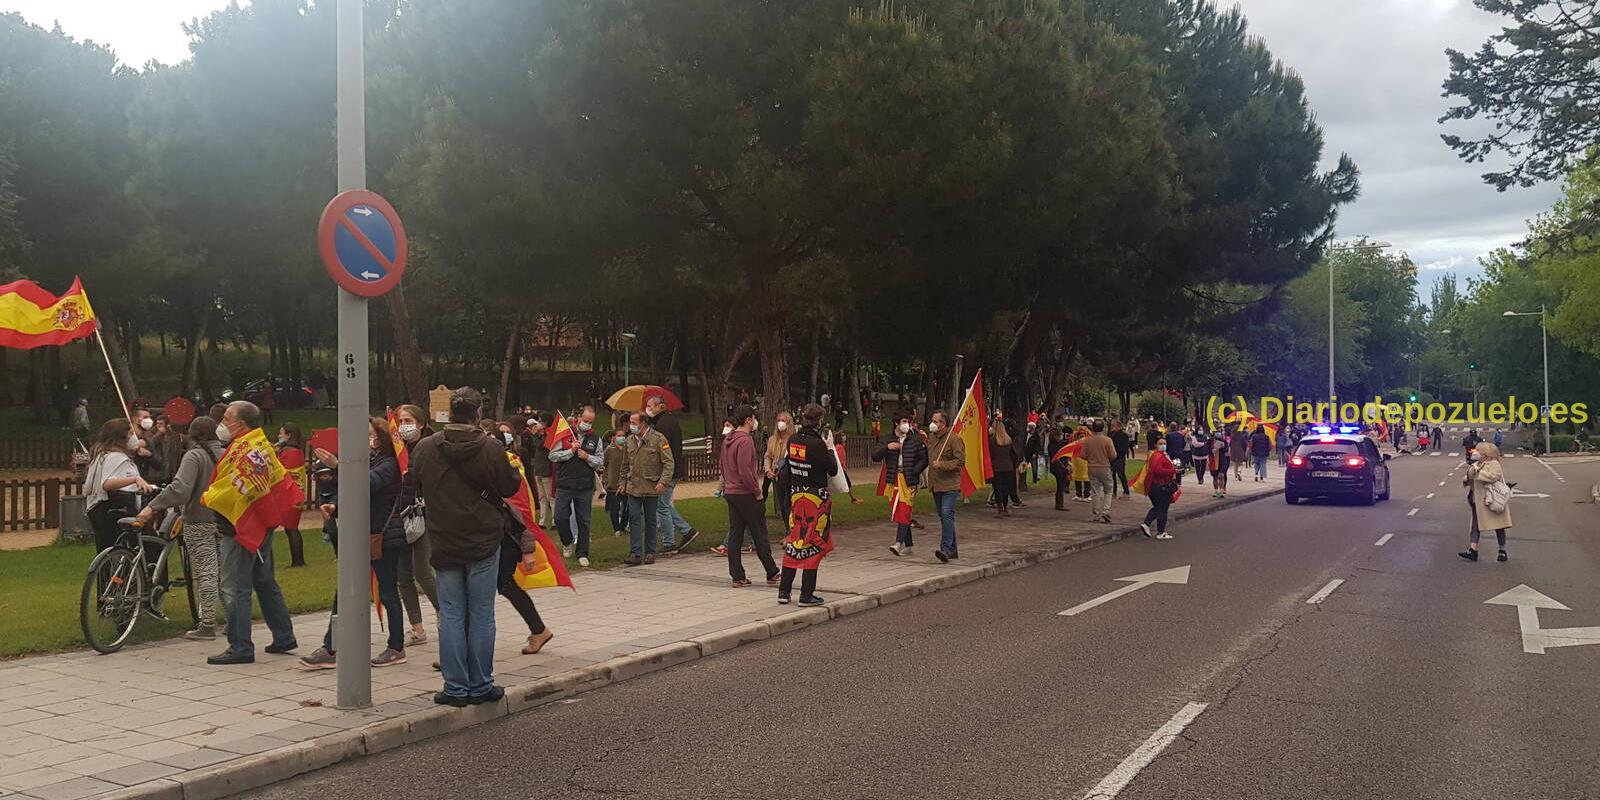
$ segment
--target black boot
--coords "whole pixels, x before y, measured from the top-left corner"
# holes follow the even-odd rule
[[[1457,554],[1464,559],[1475,562],[1478,560],[1478,551],[1475,549],[1468,549]]]

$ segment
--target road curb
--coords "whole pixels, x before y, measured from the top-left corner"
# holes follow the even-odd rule
[[[878,591],[838,598],[820,607],[798,609],[773,617],[619,657],[506,689],[506,696],[498,702],[461,709],[442,706],[423,708],[405,715],[250,756],[205,769],[163,778],[106,795],[96,800],[211,800],[236,795],[349,760],[376,754],[471,727],[592,690],[857,613],[1037,565],[1137,535],[1139,527],[1112,528],[1090,539],[1019,554],[892,586]],[[1189,514],[1175,508],[1174,520],[1195,519],[1251,502],[1282,495],[1280,488],[1245,497],[1233,498],[1201,507]],[[1594,491],[1600,502],[1599,484]]]

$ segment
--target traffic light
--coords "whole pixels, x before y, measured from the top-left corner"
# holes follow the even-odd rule
[[[1418,399],[1418,394],[1413,393],[1408,396],[1408,402],[1415,403]]]

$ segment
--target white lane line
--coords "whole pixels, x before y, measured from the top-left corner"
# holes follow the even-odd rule
[[[1557,472],[1542,458],[1535,457],[1535,460],[1545,467],[1549,472],[1561,482],[1565,483],[1566,479]]]
[[[1407,514],[1408,517],[1416,515],[1420,509],[1414,507],[1409,510]]]
[[[1435,497],[1435,493],[1430,492],[1426,495],[1426,499],[1432,499]]]
[[[1448,454],[1451,458],[1458,457],[1459,454],[1455,452],[1452,452]]]
[[[1437,484],[1441,487],[1445,486],[1446,481],[1442,481]]]
[[[1190,702],[1186,705],[1136,749],[1084,796],[1083,800],[1113,800],[1145,768],[1151,763],[1207,708],[1207,704]]]
[[[1344,583],[1345,579],[1334,579],[1315,594],[1306,602],[1309,604],[1319,604]]]
[[[1393,538],[1394,534],[1391,533],[1385,534],[1375,542],[1375,546],[1382,546],[1384,545]]]

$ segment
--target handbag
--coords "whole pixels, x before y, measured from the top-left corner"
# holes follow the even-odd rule
[[[1491,513],[1503,513],[1507,510],[1511,496],[1511,489],[1504,480],[1500,479],[1486,486],[1484,492],[1484,505]]]
[[[424,503],[420,496],[413,504],[401,512],[402,525],[407,545],[415,544],[426,532],[426,524]]]

